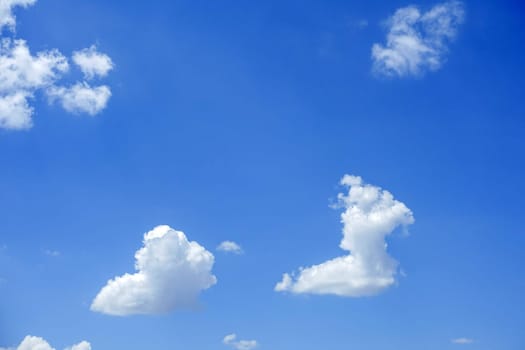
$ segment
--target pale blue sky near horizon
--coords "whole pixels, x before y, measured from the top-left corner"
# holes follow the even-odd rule
[[[39,91],[31,102],[35,111],[32,129],[0,131],[0,347],[16,346],[27,334],[44,337],[56,350],[87,339],[95,350],[126,349],[221,349],[224,335],[235,333],[242,339],[256,339],[260,349],[284,350],[389,349],[433,349],[520,350],[525,348],[524,216],[525,133],[525,6],[519,1],[464,1],[465,17],[438,70],[415,77],[383,77],[373,73],[372,45],[386,42],[386,21],[396,10],[413,4],[428,11],[437,1],[230,1],[134,1],[38,0],[32,7],[16,9],[16,37],[25,39],[34,52],[57,47],[64,55],[94,44],[113,59],[116,68],[103,80],[113,91],[107,106],[98,116],[71,115],[48,103]],[[343,174],[353,174],[387,190],[411,209],[416,219],[407,236],[397,232],[388,238],[388,250],[404,271],[397,284],[375,296],[356,298],[274,292],[283,273],[341,256],[341,210],[330,208],[341,188],[338,184]],[[198,306],[161,315],[109,316],[90,311],[90,303],[108,279],[133,271],[135,251],[141,247],[144,233],[163,223],[181,231],[214,254],[217,284],[201,293]],[[225,239],[240,243],[245,254],[231,255],[214,249]],[[472,338],[472,344],[454,344],[451,339]]]

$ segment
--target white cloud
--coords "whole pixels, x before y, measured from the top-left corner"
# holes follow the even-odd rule
[[[74,52],[72,56],[73,61],[81,70],[83,72],[86,79],[91,79],[95,77],[105,77],[109,71],[113,69],[114,65],[111,59],[108,55],[98,52],[96,46],[93,45],[89,48]]]
[[[69,68],[67,60],[58,50],[52,50],[39,52],[33,57],[25,40],[12,40],[8,38],[1,39],[0,54],[0,93],[11,93],[19,91],[32,91],[49,85],[55,82]]]
[[[67,348],[64,350],[91,350],[91,345],[90,343],[86,341],[82,341],[82,342]]]
[[[42,338],[28,335],[23,340],[17,347],[11,348],[0,348],[0,350],[55,350],[47,341]],[[83,341],[78,344],[71,347],[66,348],[65,350],[91,350],[91,346],[89,342]]]
[[[0,33],[4,27],[8,27],[9,29],[14,30],[16,23],[16,19],[12,12],[14,7],[17,6],[26,7],[34,4],[37,0],[0,0]]]
[[[111,96],[111,91],[109,87],[104,85],[103,86],[91,87],[87,82],[82,82],[69,87],[63,87],[53,86],[48,88],[46,92],[51,102],[58,101],[65,110],[72,113],[85,113],[93,116],[97,114],[105,108]]]
[[[470,344],[474,342],[474,340],[469,338],[456,338],[451,340],[452,343],[457,344],[463,345]]]
[[[348,188],[348,193],[339,193],[338,198],[340,205],[346,209],[341,215],[341,221],[343,225],[343,238],[339,246],[344,250],[349,251],[348,255],[336,258],[317,265],[300,269],[298,274],[284,274],[282,281],[275,286],[275,291],[285,291],[294,293],[327,294],[349,297],[357,297],[374,295],[393,285],[396,281],[398,262],[388,255],[385,239],[398,227],[404,227],[413,223],[414,219],[412,213],[405,204],[394,199],[391,193],[376,186],[364,184],[361,177],[346,175],[341,179],[341,184]]]
[[[435,71],[441,67],[448,51],[448,43],[455,38],[459,26],[464,20],[464,10],[463,3],[458,1],[449,1],[437,5],[428,11],[423,13],[415,6],[410,6],[398,9],[388,21],[389,29],[385,45],[376,43],[372,48],[372,56],[374,63],[374,71],[378,74],[392,77],[419,76],[428,71]]]
[[[29,104],[29,100],[35,91],[46,86],[53,84],[62,74],[68,70],[68,66],[67,59],[56,50],[52,50],[39,52],[33,56],[24,40],[12,40],[8,38],[3,38],[0,44],[0,128],[13,129],[28,129],[33,125],[32,121],[33,109]]]
[[[62,106],[68,111],[78,113],[96,114],[105,108],[111,95],[109,87],[105,86],[91,87],[85,82],[75,84],[68,88],[55,86],[69,69],[68,59],[56,49],[43,51],[32,54],[27,42],[23,40],[6,37],[0,40],[0,128],[17,130],[28,129],[32,127],[34,110],[30,103],[36,92],[42,90],[47,92],[50,97],[61,102]],[[96,46],[75,52],[73,59],[83,72],[86,78],[91,78],[95,76],[105,76],[113,66],[111,59],[106,55],[96,51]],[[28,6],[34,4],[35,0],[0,0],[0,32],[4,26],[14,29],[15,21],[12,11],[13,6]]]
[[[38,337],[30,336],[26,336],[24,339],[16,349],[17,350],[55,350],[49,344],[49,343],[42,338]]]
[[[237,338],[236,334],[231,334],[224,337],[223,342],[226,345],[228,345],[237,350],[251,350],[257,347],[258,345],[257,341],[253,340],[237,340]]]
[[[44,249],[44,254],[51,257],[56,257],[60,256],[60,252],[56,250],[46,249],[45,251]]]
[[[241,254],[244,252],[243,251],[242,247],[238,244],[232,241],[223,241],[222,244],[221,242],[217,248],[218,252],[219,251],[237,254]]]
[[[28,101],[29,94],[21,91],[10,95],[0,96],[0,128],[11,129],[28,129],[33,125],[31,117],[33,113],[33,108],[30,107]]]
[[[168,226],[158,226],[144,235],[143,247],[135,253],[135,268],[137,272],[116,277],[108,282],[97,295],[91,306],[91,310],[112,315],[150,314],[165,313],[181,307],[188,307],[195,303],[200,292],[216,284],[216,278],[211,272],[214,262],[214,255],[196,242],[188,240],[183,232],[174,230]]]

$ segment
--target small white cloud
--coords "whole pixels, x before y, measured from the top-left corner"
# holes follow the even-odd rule
[[[226,336],[225,336],[223,340],[223,343],[237,350],[251,350],[257,347],[258,345],[257,341],[253,340],[237,340],[237,338],[236,334],[230,334]]]
[[[42,338],[28,335],[23,340],[17,347],[5,348],[0,348],[0,350],[55,350],[47,341]],[[89,342],[83,341],[78,344],[71,347],[66,348],[65,350],[91,350],[91,346]]]
[[[177,308],[188,307],[194,305],[200,292],[216,284],[216,277],[211,273],[214,262],[214,255],[196,242],[189,241],[183,232],[174,230],[168,226],[158,226],[144,235],[143,247],[135,253],[135,268],[137,272],[116,277],[108,282],[97,295],[91,306],[91,310],[111,315],[152,314],[167,313]]]
[[[29,106],[28,100],[30,93],[19,91],[12,94],[0,96],[0,128],[11,129],[18,129],[18,130],[31,128],[33,124],[32,120],[33,108]]]
[[[218,252],[219,251],[237,254],[242,254],[243,250],[240,245],[232,241],[223,241],[222,244],[221,242],[217,248]]]
[[[52,257],[56,257],[60,256],[60,252],[56,250],[54,250],[46,249],[44,252],[45,255]]]
[[[460,338],[452,339],[451,341],[452,343],[457,344],[463,345],[470,344],[474,342],[474,340],[469,338],[466,338],[462,337],[464,338]]]
[[[91,350],[91,345],[90,343],[86,341],[83,341],[79,343],[70,347],[66,348],[65,350]]]
[[[17,6],[27,7],[36,3],[36,0],[0,0],[0,33],[4,27],[8,27],[9,29],[14,30],[16,23],[16,19],[13,13],[13,8]]]
[[[30,336],[26,336],[16,349],[17,350],[54,350],[47,341],[40,337]]]
[[[20,130],[31,128],[33,124],[32,120],[33,108],[28,104],[35,91],[52,84],[69,68],[66,58],[56,50],[42,51],[33,56],[24,40],[13,40],[5,38],[0,41],[0,128]]]
[[[357,297],[374,295],[393,285],[396,281],[398,262],[388,255],[385,240],[397,227],[411,225],[414,221],[412,213],[405,204],[394,199],[393,195],[389,192],[373,185],[364,184],[361,178],[356,176],[345,175],[341,181],[342,185],[348,188],[348,193],[339,193],[338,198],[340,205],[346,209],[341,215],[341,221],[343,225],[343,238],[339,246],[350,253],[348,255],[336,258],[311,267],[301,268],[298,273],[284,274],[282,280],[274,286],[276,291],[283,292],[318,294],[330,294],[348,297]]]
[[[94,45],[89,48],[74,52],[72,56],[73,62],[80,68],[84,75],[86,79],[92,79],[95,77],[105,77],[112,68],[113,70],[114,64],[109,56],[105,54],[98,52],[96,46]]]
[[[393,77],[419,76],[428,71],[437,71],[442,65],[448,50],[448,43],[455,38],[459,26],[464,20],[464,7],[461,1],[449,1],[437,5],[423,14],[416,6],[410,6],[398,9],[388,21],[389,29],[385,45],[376,43],[372,48],[372,54],[374,70],[377,74]]]
[[[91,87],[88,83],[84,82],[82,83],[78,83],[70,87],[63,87],[53,86],[47,89],[47,94],[51,102],[58,101],[65,110],[71,113],[86,113],[89,115],[93,116],[99,113],[106,107],[111,95],[111,91],[109,87],[104,85],[103,86]]]
[[[68,59],[56,49],[43,51],[32,54],[25,40],[13,38],[5,37],[0,40],[0,128],[15,130],[30,129],[33,125],[34,108],[29,104],[38,91],[46,91],[51,100],[57,100],[67,111],[95,115],[105,108],[112,93],[107,85],[91,87],[85,82],[75,84],[70,87],[60,87],[56,85],[69,69]],[[114,66],[110,57],[97,51],[95,45],[89,48],[73,53],[73,60],[80,68],[88,80],[96,76],[104,77]],[[13,7],[18,6],[26,7],[35,3],[35,0],[0,0],[0,34],[5,26],[13,30],[15,25],[15,18],[12,11]]]
[[[1,39],[0,54],[0,94],[7,94],[19,91],[32,91],[52,84],[65,72],[69,69],[67,59],[57,50],[42,51],[33,56],[25,40],[14,40],[7,38]]]

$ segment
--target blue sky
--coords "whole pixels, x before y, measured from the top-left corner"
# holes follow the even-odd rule
[[[223,1],[219,2],[189,1],[130,2],[39,0],[26,8],[15,5],[16,29],[0,22],[3,38],[24,39],[32,54],[58,49],[71,69],[51,75],[39,85],[7,82],[0,71],[0,99],[21,92],[32,110],[25,128],[0,127],[0,346],[16,348],[27,335],[42,337],[58,350],[86,339],[93,349],[251,349],[253,345],[238,340],[254,340],[259,349],[371,349],[495,349],[518,350],[525,348],[525,301],[523,213],[525,148],[524,119],[525,6],[519,1],[463,1],[461,22],[451,26],[454,36],[427,35],[423,17],[442,3],[431,1]],[[339,246],[342,236],[341,213],[360,204],[334,207],[339,193],[349,193],[339,182],[346,173],[361,176],[364,183],[387,190],[412,212],[415,222],[385,233],[388,255],[399,263],[394,283],[374,295],[356,296],[273,290],[284,274],[350,254]],[[217,283],[205,286],[195,302],[148,314],[117,316],[90,310],[94,300],[108,280],[134,271],[134,253],[143,246],[143,234],[163,224],[181,231],[215,258],[211,272],[204,268],[204,276],[216,276]],[[398,9],[419,8],[421,19],[412,27],[428,51],[410,51],[404,46],[394,48],[406,62],[416,62],[416,71],[397,64],[395,74],[371,53],[375,43],[384,49]],[[92,47],[97,57],[107,57],[113,64],[89,77],[87,65],[74,63],[73,55]],[[223,240],[239,243],[244,254],[233,254],[215,249]],[[189,286],[188,280],[168,271],[167,285]],[[110,89],[110,96],[94,89],[103,86]],[[84,87],[82,99],[73,86]],[[0,0],[3,5],[24,0]],[[452,342],[463,337],[467,344]]]

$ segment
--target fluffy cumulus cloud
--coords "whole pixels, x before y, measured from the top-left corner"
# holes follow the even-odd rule
[[[0,33],[5,26],[13,30],[16,24],[16,19],[13,13],[13,8],[17,6],[26,7],[34,4],[37,0],[0,0]]]
[[[68,59],[56,49],[32,53],[25,40],[4,37],[0,42],[0,128],[18,130],[32,128],[34,109],[31,105],[37,91],[45,91],[51,101],[59,101],[66,111],[95,115],[105,108],[111,95],[109,87],[104,85],[92,87],[85,82],[77,83],[70,87],[62,87],[58,85],[70,68]],[[90,79],[96,76],[103,77],[113,68],[113,63],[107,55],[97,52],[96,47],[92,47],[75,52],[73,56],[74,63],[79,66],[86,79]],[[0,0],[0,29],[7,28],[13,30],[16,22],[13,13],[13,8],[17,6],[25,7],[34,4],[37,0]]]
[[[454,344],[463,345],[471,344],[475,341],[473,339],[462,337],[464,338],[459,338],[453,339],[450,341]]]
[[[23,340],[19,345],[15,347],[5,348],[0,348],[0,350],[55,350],[47,341],[40,337],[28,335]],[[91,350],[91,346],[89,342],[83,341],[80,343],[72,346],[65,349],[66,350]]]
[[[253,340],[237,340],[237,338],[236,334],[231,334],[224,337],[223,342],[224,344],[229,346],[237,350],[250,350],[255,349],[258,345],[257,341]]]
[[[79,343],[70,347],[66,348],[65,350],[91,350],[91,345],[90,343],[86,341],[83,341]]]
[[[298,273],[284,274],[282,281],[275,286],[276,291],[296,293],[323,294],[330,294],[348,297],[357,297],[374,295],[393,285],[396,281],[396,277],[398,270],[398,262],[387,253],[386,237],[399,227],[406,227],[414,222],[414,218],[410,209],[403,203],[395,199],[391,193],[376,186],[365,184],[361,178],[356,176],[345,175],[340,183],[349,191],[338,195],[339,204],[345,209],[341,215],[341,221],[343,225],[343,238],[339,246],[349,254],[313,266],[300,269]]]
[[[111,59],[108,55],[101,53],[97,51],[96,46],[90,46],[92,47],[78,51],[74,52],[72,58],[74,63],[80,68],[84,75],[86,79],[92,79],[95,77],[105,77],[111,69],[113,69],[114,65]]]
[[[5,38],[1,40],[0,55],[0,92],[5,93],[13,91],[26,91],[41,88],[50,85],[55,82],[60,75],[68,70],[69,66],[66,58],[58,50],[52,50],[40,52],[33,56],[25,40],[13,40],[9,38]]]
[[[231,241],[222,241],[217,248],[218,251],[227,252],[225,253],[242,254],[243,250],[241,246],[235,242]]]
[[[435,71],[439,69],[445,60],[450,41],[455,38],[459,27],[464,18],[464,5],[458,1],[449,1],[435,6],[426,12],[422,12],[416,6],[410,6],[398,9],[388,21],[389,30],[387,35],[386,44],[374,44],[372,48],[372,56],[374,64],[374,71],[378,74],[392,77],[419,76],[428,71]]]
[[[216,284],[216,277],[211,273],[214,262],[214,256],[197,242],[189,241],[183,232],[174,230],[168,226],[159,226],[144,234],[143,247],[136,252],[135,273],[131,274],[127,273],[111,280],[103,287],[94,300],[91,306],[91,310],[107,314],[122,316],[134,314],[151,314],[166,313],[181,307],[188,307],[194,305],[200,292]]]
[[[26,129],[32,127],[32,121],[31,116],[33,113],[33,109],[29,106],[28,99],[28,94],[21,92],[17,92],[12,94],[4,96],[0,96],[0,128],[13,129]]]
[[[61,87],[53,86],[48,89],[47,92],[50,101],[58,101],[66,111],[77,114],[84,113],[93,116],[97,114],[105,108],[111,96],[111,91],[109,87],[104,85],[96,87],[92,87],[86,82],[78,83],[70,87]]]
[[[55,50],[45,51],[33,55],[24,40],[13,40],[9,38],[3,38],[0,44],[0,127],[12,129],[26,129],[31,127],[33,110],[29,102],[36,90],[52,85],[69,67],[67,60],[62,54]]]

